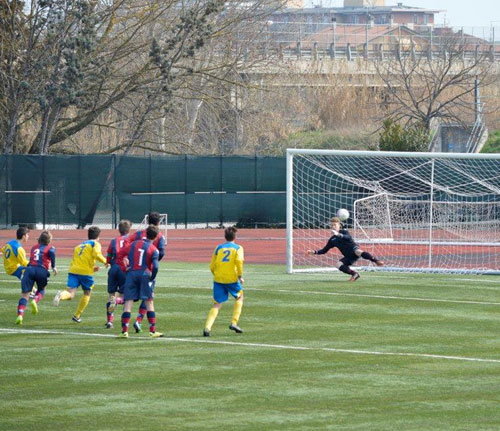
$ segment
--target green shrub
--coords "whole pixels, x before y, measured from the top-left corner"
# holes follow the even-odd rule
[[[379,149],[382,151],[401,151],[416,152],[427,151],[430,139],[428,131],[420,124],[413,125],[408,127],[404,127],[400,124],[395,122],[391,119],[386,119],[383,123],[383,128],[379,138]]]
[[[481,153],[500,153],[500,130],[497,130],[490,134],[485,144],[481,150]]]

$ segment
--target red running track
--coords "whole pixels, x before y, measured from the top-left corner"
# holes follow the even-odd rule
[[[210,262],[213,251],[217,245],[224,242],[224,231],[220,229],[190,229],[186,230],[176,229],[170,229],[167,234],[166,261],[181,262]],[[236,242],[244,247],[245,261],[250,263],[286,264],[286,229],[239,229]],[[74,247],[87,238],[87,230],[51,230],[53,237],[52,243],[56,248],[57,257],[72,257]],[[119,235],[116,230],[102,230],[100,238],[104,256],[111,239]],[[1,230],[0,235],[0,247],[15,237],[15,230]],[[30,234],[29,242],[24,246],[27,254],[31,248],[37,241],[40,231],[32,230]]]

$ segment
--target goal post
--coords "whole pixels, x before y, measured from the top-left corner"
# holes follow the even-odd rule
[[[158,226],[165,239],[165,246],[167,243],[167,234],[168,218],[168,214],[160,214],[160,222]],[[142,220],[137,229],[137,231],[141,230],[141,231],[145,230],[149,226],[148,219],[148,214],[145,214]]]
[[[380,268],[361,258],[356,264],[360,269],[430,272],[486,273],[500,274],[500,168],[500,155],[480,154],[426,153],[288,149],[287,155],[287,272],[318,271],[336,270],[334,265],[342,255],[335,249],[324,255],[306,255],[306,250],[322,248],[331,236],[329,222],[339,208],[346,208],[352,215],[344,224],[362,249],[368,251],[387,263],[386,267]]]

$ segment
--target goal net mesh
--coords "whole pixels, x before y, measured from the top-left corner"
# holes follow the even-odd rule
[[[158,226],[159,228],[161,233],[163,233],[165,240],[165,246],[167,243],[167,234],[168,218],[168,214],[160,214],[160,222]],[[142,221],[141,222],[137,228],[137,231],[141,230],[142,231],[146,230],[149,225],[148,218],[148,214],[145,214]]]
[[[386,270],[444,272],[462,272],[493,273],[500,270],[500,159],[465,156],[460,157],[436,156],[428,154],[405,156],[400,153],[361,153],[340,151],[342,152],[292,153],[291,205],[288,206],[289,239],[288,271],[308,271],[332,269],[341,256],[336,248],[325,255],[306,256],[306,250],[323,248],[330,236],[330,220],[339,208],[346,208],[351,216],[344,224],[361,248],[373,254],[387,263]],[[373,264],[360,258],[356,265],[373,269]]]

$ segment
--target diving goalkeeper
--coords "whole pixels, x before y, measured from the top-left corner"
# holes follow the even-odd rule
[[[307,250],[306,254],[311,255],[315,254],[320,255],[327,253],[332,248],[337,247],[344,256],[335,266],[341,271],[351,276],[350,281],[353,282],[360,278],[360,274],[349,267],[352,265],[361,257],[374,263],[378,266],[383,266],[384,262],[373,256],[368,252],[361,250],[349,233],[347,229],[342,229],[341,223],[339,217],[333,217],[331,220],[332,235],[325,246],[319,250]]]

